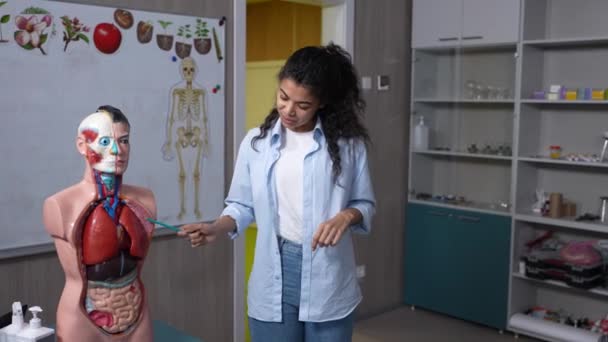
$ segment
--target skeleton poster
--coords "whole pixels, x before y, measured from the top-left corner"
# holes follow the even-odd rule
[[[0,100],[4,122],[0,127],[0,151],[4,156],[0,186],[0,250],[49,242],[40,221],[42,201],[49,195],[78,181],[82,177],[83,163],[75,147],[76,128],[81,119],[103,105],[113,105],[125,113],[131,124],[131,161],[124,182],[150,188],[156,196],[159,220],[174,224],[213,219],[222,211],[224,190],[225,40],[226,19],[156,13],[124,8],[101,7],[41,0],[0,0]]]

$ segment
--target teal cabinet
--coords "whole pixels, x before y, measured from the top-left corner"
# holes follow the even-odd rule
[[[405,303],[500,329],[506,328],[508,293],[510,247],[510,217],[472,212],[419,204],[408,204],[407,214],[405,264]]]

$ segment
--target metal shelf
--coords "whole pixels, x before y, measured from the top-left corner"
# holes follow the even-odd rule
[[[545,158],[523,157],[518,157],[518,160],[524,162],[542,164],[560,165],[569,166],[583,167],[596,168],[608,168],[608,163],[592,162],[579,162],[571,161],[556,159]]]
[[[462,104],[494,104],[507,105],[515,103],[514,99],[487,99],[481,100],[465,99],[431,98],[415,98],[413,101],[417,103],[443,103],[450,104],[452,103],[457,104],[461,103]]]
[[[522,99],[521,102],[523,104],[535,104],[542,105],[546,104],[557,105],[608,105],[608,100],[550,100],[528,99]]]
[[[594,288],[586,290],[587,289],[581,289],[570,286],[565,283],[561,281],[553,280],[543,280],[531,278],[521,274],[517,273],[512,273],[512,276],[515,278],[521,279],[532,282],[545,284],[553,287],[562,288],[575,291],[587,293],[604,297],[608,298],[608,289],[604,288]]]
[[[573,38],[551,39],[527,40],[523,40],[522,42],[524,46],[530,46],[549,49],[552,48],[557,48],[562,49],[569,48],[592,47],[599,47],[604,46],[608,47],[608,37],[587,37],[583,38]]]
[[[491,155],[487,154],[471,153],[460,152],[444,151],[435,151],[431,150],[417,151],[415,150],[411,153],[417,154],[435,156],[442,156],[462,158],[486,159],[490,160],[494,160],[511,161],[513,158],[510,156]]]
[[[409,199],[408,202],[411,203],[421,204],[443,208],[461,210],[474,212],[488,214],[505,216],[510,217],[511,213],[507,211],[499,209],[489,208],[489,205],[478,204],[464,205],[459,205],[451,204],[428,200]]]
[[[522,213],[518,213],[514,216],[516,220],[527,222],[556,226],[584,231],[600,233],[608,233],[608,224],[583,222],[575,221],[574,218],[561,218],[557,219],[541,216],[537,214],[531,213],[524,214]]]

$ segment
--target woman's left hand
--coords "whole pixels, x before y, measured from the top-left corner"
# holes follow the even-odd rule
[[[339,242],[345,230],[362,215],[355,209],[347,209],[340,212],[332,218],[320,224],[313,236],[312,243],[312,251],[316,250],[317,246],[321,247],[334,246]]]

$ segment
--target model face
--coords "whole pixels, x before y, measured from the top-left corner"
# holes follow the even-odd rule
[[[121,175],[126,171],[128,164],[130,148],[129,139],[129,128],[127,124],[122,122],[113,123],[110,114],[103,112],[98,112],[90,115],[82,121],[79,131],[85,140],[86,146],[86,158],[93,169],[101,172]]]
[[[304,132],[312,130],[315,125],[316,113],[320,106],[319,100],[310,92],[308,88],[302,86],[292,80],[287,78],[280,81],[277,93],[276,104],[282,125],[291,130],[297,132]]]

